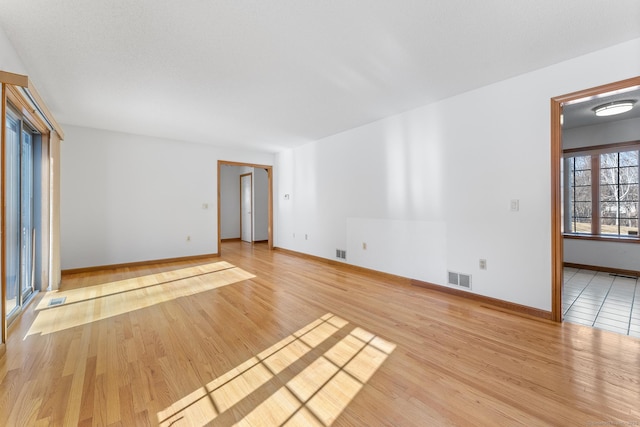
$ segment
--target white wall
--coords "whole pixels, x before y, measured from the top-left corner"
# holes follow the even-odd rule
[[[276,246],[334,259],[336,248],[347,249],[347,262],[446,286],[446,270],[473,274],[473,292],[545,310],[551,309],[550,143],[550,98],[634,76],[640,74],[640,38],[485,87],[280,153],[276,156]],[[520,211],[510,212],[511,199],[519,199]],[[487,259],[488,270],[478,270],[479,258]]]
[[[217,161],[221,160],[265,164],[273,164],[273,154],[221,149],[209,145],[180,142],[65,125],[66,138],[62,145],[62,193],[61,197],[62,235],[62,268],[66,269],[206,254],[217,253]],[[203,204],[208,204],[208,209],[203,209]]]
[[[568,263],[580,264],[597,267],[606,267],[634,271],[640,271],[640,245],[636,243],[622,243],[606,241],[597,241],[573,239],[564,239],[564,261]]]
[[[571,149],[623,142],[640,141],[640,118],[633,118],[631,119],[621,120],[600,124],[569,129],[563,131],[562,136],[563,149]]]
[[[0,26],[0,70],[19,74],[28,75],[26,69],[19,56],[7,37],[3,29]]]

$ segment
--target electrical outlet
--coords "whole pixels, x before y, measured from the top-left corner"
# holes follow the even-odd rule
[[[487,268],[487,263],[486,259],[480,259],[479,262],[479,268],[482,270],[486,270]]]
[[[308,240],[308,236],[309,235],[305,234],[305,240]]]
[[[362,243],[362,248],[363,250],[367,250],[367,243],[365,242]]]
[[[189,234],[186,238],[186,241],[191,241],[191,237]]]

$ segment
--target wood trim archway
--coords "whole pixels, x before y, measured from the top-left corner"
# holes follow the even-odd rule
[[[220,184],[221,172],[221,168],[223,165],[230,166],[241,166],[264,169],[267,171],[268,179],[268,246],[271,251],[274,247],[273,242],[273,166],[248,163],[218,160],[217,175],[217,214],[218,252],[220,256],[222,253],[221,245],[222,241],[221,236],[221,189]]]
[[[561,117],[563,105],[574,101],[640,85],[640,76],[583,90],[552,98],[551,103],[551,191],[552,198],[551,203],[552,210],[551,217],[552,243],[552,320],[562,322],[562,292],[563,270],[563,244],[561,208],[561,171],[560,164],[562,156],[562,140]]]

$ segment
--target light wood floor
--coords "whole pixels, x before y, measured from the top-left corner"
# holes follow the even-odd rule
[[[142,425],[344,425],[367,426],[514,425],[541,426],[634,425],[640,422],[640,339],[568,323],[558,324],[519,316],[456,297],[410,286],[402,281],[267,250],[266,244],[224,243],[222,257],[203,261],[167,264],[64,277],[61,292],[38,295],[19,320],[10,327],[5,356],[0,359],[0,426]],[[50,298],[67,297],[62,306],[46,307]]]

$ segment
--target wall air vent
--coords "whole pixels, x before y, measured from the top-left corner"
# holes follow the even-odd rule
[[[458,286],[459,280],[459,274],[457,273],[452,272],[448,272],[448,282],[449,284]]]
[[[460,274],[459,277],[459,286],[462,287],[469,289],[471,289],[471,275],[465,274]]]
[[[336,249],[336,258],[346,260],[346,250],[344,250]]]
[[[448,272],[448,284],[453,285],[470,290],[472,281],[471,279],[471,275],[458,273],[454,272]]]

